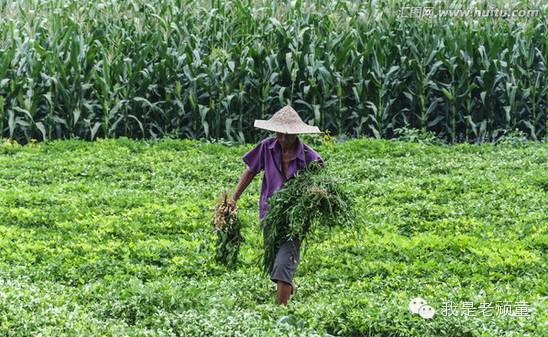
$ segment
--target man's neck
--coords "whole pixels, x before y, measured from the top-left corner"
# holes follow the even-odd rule
[[[289,145],[289,147],[284,149],[283,145],[282,147],[282,152],[285,153],[292,153],[296,148],[297,142],[295,141],[294,140],[293,144]]]

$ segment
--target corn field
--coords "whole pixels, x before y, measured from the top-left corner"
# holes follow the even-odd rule
[[[284,104],[292,104],[307,122],[335,134],[392,138],[395,128],[406,127],[430,131],[449,143],[490,141],[506,130],[519,129],[535,140],[546,137],[548,100],[546,3],[539,1],[516,1],[512,7],[539,10],[537,17],[506,19],[488,17],[441,18],[431,19],[399,16],[402,6],[428,6],[429,2],[364,1],[336,0],[319,1],[179,0],[0,0],[0,136],[23,141],[68,138],[90,139],[118,137],[143,138],[178,137],[256,141],[260,136],[253,126],[254,119],[267,119]],[[487,8],[488,4],[461,0],[450,5],[462,8]],[[499,1],[490,3],[499,9],[509,5]]]

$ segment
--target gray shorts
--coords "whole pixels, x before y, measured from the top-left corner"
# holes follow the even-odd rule
[[[271,273],[270,278],[273,282],[282,281],[288,284],[292,284],[293,277],[300,260],[300,242],[297,240],[289,240],[282,243],[276,255],[275,261]]]
[[[301,242],[296,239],[294,240],[288,240],[282,243],[277,253],[273,267],[270,274],[270,279],[274,282],[282,281],[288,284],[292,284],[293,277],[300,260],[300,250]],[[264,222],[260,220],[260,226],[263,231],[264,236]]]

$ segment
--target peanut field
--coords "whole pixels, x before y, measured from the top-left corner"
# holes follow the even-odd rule
[[[252,146],[169,139],[146,142],[122,138],[114,140],[70,140],[24,145],[4,141],[0,147],[0,336],[444,336],[542,336],[546,320],[546,278],[548,158],[547,143],[513,139],[495,144],[432,145],[392,140],[357,139],[325,142],[317,138],[306,140],[326,159],[326,168],[346,181],[346,188],[357,201],[355,226],[320,234],[305,249],[294,279],[299,288],[286,307],[275,304],[275,284],[261,273],[255,261],[262,252],[262,239],[258,219],[258,201],[261,176],[257,176],[238,202],[245,240],[241,247],[239,265],[232,270],[216,263],[211,217],[214,200],[223,188],[234,188],[245,166],[240,157]],[[409,313],[408,304],[414,297],[423,297],[437,312],[430,321]],[[516,316],[516,305],[525,301],[529,315]],[[465,301],[476,307],[476,316],[467,315]],[[491,303],[492,308],[483,314],[477,309],[481,303]],[[444,313],[443,306],[450,301],[455,305],[455,312]],[[508,305],[512,312],[500,309]]]

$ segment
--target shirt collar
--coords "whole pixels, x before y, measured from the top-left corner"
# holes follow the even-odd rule
[[[304,146],[302,142],[300,140],[298,136],[297,136],[295,141],[297,142],[297,151],[295,155],[291,160],[293,160],[296,158],[297,158],[304,162],[305,161],[304,152]],[[270,148],[268,149],[273,149],[275,148],[278,143],[279,145],[278,139],[275,137],[273,137],[274,139],[268,147]],[[280,144],[280,148],[281,150],[281,146]]]

